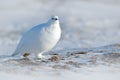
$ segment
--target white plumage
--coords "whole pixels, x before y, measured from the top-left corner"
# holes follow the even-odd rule
[[[34,27],[25,33],[22,37],[15,51],[12,56],[23,56],[25,53],[34,54],[39,58],[43,57],[42,56],[42,53],[47,52],[53,48],[59,40],[61,36],[61,31],[59,23],[59,19],[58,16],[54,16],[49,20],[47,21],[49,22],[44,23]]]

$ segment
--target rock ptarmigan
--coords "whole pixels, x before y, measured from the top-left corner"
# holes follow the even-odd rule
[[[36,57],[40,58],[44,57],[41,55],[45,52],[48,52],[50,50],[56,45],[59,40],[61,36],[61,29],[59,24],[59,20],[58,16],[52,16],[47,22],[36,26],[27,31],[22,37],[15,51],[12,55],[13,56],[22,56],[27,53],[30,54],[35,54],[36,56]]]

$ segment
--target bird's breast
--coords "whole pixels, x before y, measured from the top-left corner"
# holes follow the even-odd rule
[[[54,47],[59,40],[61,36],[61,30],[59,26],[58,27],[54,26],[56,27],[49,28],[45,28],[40,32],[39,37],[39,42],[43,49],[44,48],[49,48],[50,49]]]

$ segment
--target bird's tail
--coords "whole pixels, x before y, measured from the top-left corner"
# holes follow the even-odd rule
[[[17,56],[19,54],[15,52],[10,56]]]

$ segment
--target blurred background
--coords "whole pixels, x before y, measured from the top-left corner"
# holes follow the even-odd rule
[[[45,22],[53,15],[58,15],[60,19],[60,23],[62,30],[62,37],[60,41],[53,50],[61,50],[77,48],[86,48],[97,47],[112,44],[119,44],[120,42],[120,0],[0,0],[0,55],[12,54],[18,43],[23,33],[30,29],[32,27],[41,23]]]

